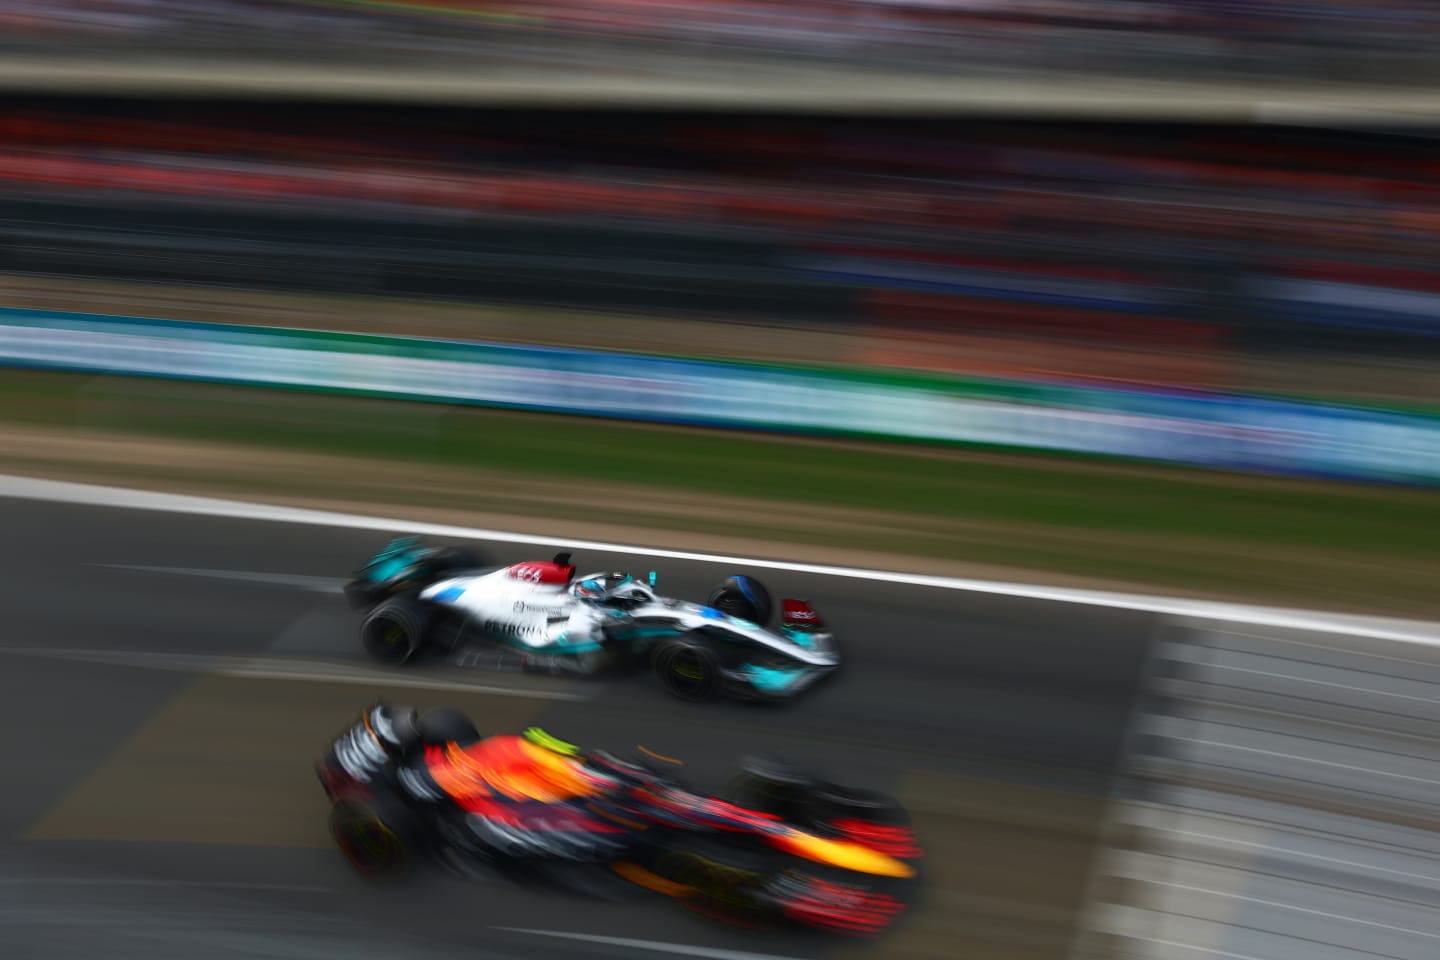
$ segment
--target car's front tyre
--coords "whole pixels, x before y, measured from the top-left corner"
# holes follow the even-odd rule
[[[375,805],[358,799],[342,799],[333,804],[329,817],[329,830],[339,850],[353,869],[371,880],[390,880],[407,874],[411,864],[411,855],[404,836],[406,824],[390,822]]]
[[[708,596],[707,605],[726,614],[763,626],[769,623],[774,613],[774,602],[768,589],[759,581],[752,577],[736,575],[725,580]]]

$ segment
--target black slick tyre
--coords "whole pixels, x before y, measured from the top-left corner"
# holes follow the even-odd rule
[[[768,757],[748,756],[742,760],[739,771],[730,782],[730,795],[732,800],[742,806],[792,819],[802,816],[816,782],[810,775],[777,759]]]
[[[705,641],[689,638],[679,638],[662,643],[654,652],[652,663],[657,677],[666,691],[677,698],[694,702],[708,700],[719,690],[721,682],[719,658]]]
[[[366,616],[361,626],[361,639],[366,652],[375,659],[389,664],[401,664],[410,660],[423,645],[430,617],[419,601],[405,597],[396,597],[379,604]]]
[[[374,806],[361,800],[346,799],[335,802],[329,816],[330,833],[342,855],[355,871],[372,880],[393,880],[406,875],[410,866],[410,853],[403,839],[401,825],[389,823]]]
[[[876,825],[891,826],[907,826],[910,822],[909,815],[903,806],[892,796],[874,791],[851,788],[828,783],[813,793],[810,803],[818,821],[825,822],[843,819],[853,819]]]
[[[774,613],[774,602],[767,588],[759,581],[751,577],[737,575],[726,579],[710,595],[707,601],[708,605],[726,614],[761,625],[768,624]]]

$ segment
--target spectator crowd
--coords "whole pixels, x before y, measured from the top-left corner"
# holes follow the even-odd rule
[[[189,105],[88,108],[31,103],[0,114],[0,195],[143,199],[201,205],[370,214],[403,220],[541,221],[563,230],[582,224],[657,231],[674,237],[737,236],[764,248],[768,270],[842,290],[865,322],[889,329],[1089,345],[1093,375],[1104,376],[1107,349],[1145,347],[1197,361],[1193,374],[1165,373],[1167,379],[1205,381],[1203,358],[1236,336],[1344,344],[1382,340],[1409,352],[1440,346],[1440,283],[1429,269],[1440,249],[1440,141],[1421,135],[1373,135],[1192,127],[1111,127],[892,120],[633,116],[623,121],[600,114],[417,111],[378,119],[360,110]]]
[[[77,42],[116,39],[162,49],[199,43],[237,53],[300,46],[317,54],[402,48],[415,52],[464,53],[468,44],[627,39],[689,51],[767,52],[792,57],[836,58],[839,65],[924,63],[928,69],[961,70],[980,65],[1105,71],[1131,61],[1148,70],[1254,70],[1315,76],[1338,62],[1361,73],[1424,67],[1440,31],[1440,8],[1426,0],[784,0],[221,0],[0,0],[0,41],[62,52]]]

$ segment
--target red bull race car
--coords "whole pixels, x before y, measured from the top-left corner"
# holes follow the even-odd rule
[[[597,880],[668,898],[702,915],[758,928],[788,923],[846,935],[875,935],[902,914],[918,882],[922,855],[905,809],[889,796],[830,784],[776,761],[745,760],[728,799],[692,790],[658,764],[579,748],[533,728],[519,735],[482,736],[464,714],[448,709],[428,712],[377,703],[337,739],[316,766],[330,805],[329,830],[352,867],[374,878],[395,878],[424,863],[464,877],[489,872],[552,880],[578,890]]]

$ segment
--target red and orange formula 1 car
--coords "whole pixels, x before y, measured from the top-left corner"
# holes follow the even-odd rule
[[[481,736],[466,716],[454,710],[417,711],[378,703],[335,741],[316,769],[331,804],[330,828],[338,846],[354,868],[374,877],[394,878],[419,862],[431,862],[462,876],[490,870],[558,881],[579,889],[620,881],[666,896],[706,916],[759,927],[790,923],[851,935],[876,935],[902,913],[919,880],[921,854],[905,811],[891,797],[823,782],[779,763],[750,760],[743,763],[730,800],[692,791],[659,765],[581,749],[533,728],[520,735]]]

